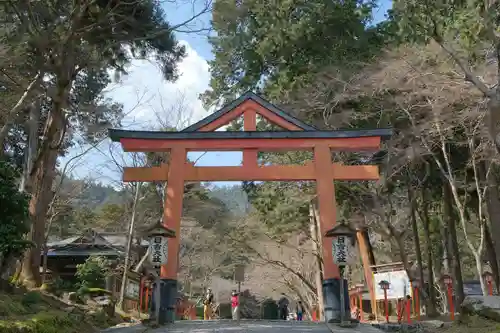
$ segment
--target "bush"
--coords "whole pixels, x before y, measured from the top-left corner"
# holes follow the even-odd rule
[[[239,296],[240,310],[240,314],[241,318],[246,319],[259,319],[261,316],[261,309],[258,301],[255,296],[251,294],[249,290],[244,290],[246,291],[241,292]]]
[[[56,278],[56,279],[47,285],[47,291],[57,296],[60,296],[65,292],[75,291],[79,288],[76,288],[74,284],[70,281],[59,279],[61,278]]]
[[[197,306],[196,309],[196,317],[200,319],[203,319],[204,317],[204,307],[202,306]]]
[[[278,306],[276,302],[272,299],[268,298],[270,299],[263,300],[265,301],[262,304],[262,319],[274,320],[278,319]]]
[[[0,294],[0,316],[5,317],[7,317],[15,315],[24,315],[29,313],[28,309],[27,309],[19,302],[14,299],[9,295],[4,294]]]
[[[90,288],[105,288],[105,281],[106,277],[110,274],[109,269],[110,265],[111,265],[110,261],[103,257],[95,256],[91,256],[86,260],[84,264],[77,265],[77,269],[76,276],[80,282],[81,287]]]
[[[27,292],[22,298],[21,300],[21,304],[26,307],[31,307],[41,302],[42,298],[40,294],[38,292],[32,291],[31,292]]]
[[[231,303],[220,303],[219,306],[220,319],[232,319],[232,307]]]
[[[23,235],[29,231],[29,218],[28,207],[29,197],[24,193],[19,192],[16,180],[18,176],[18,172],[9,164],[4,161],[0,160],[0,226],[0,253],[4,258],[22,253],[25,249],[31,246],[31,242],[25,241]]]

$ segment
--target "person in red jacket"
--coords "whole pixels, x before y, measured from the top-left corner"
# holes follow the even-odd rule
[[[232,315],[233,320],[239,320],[239,294],[234,290],[233,289],[231,296]]]

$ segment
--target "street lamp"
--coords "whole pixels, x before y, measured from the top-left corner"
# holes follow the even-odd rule
[[[155,286],[153,288],[154,292],[152,298],[152,305],[151,310],[155,313],[150,313],[151,317],[154,317],[159,325],[163,325],[168,322],[173,322],[175,318],[175,307],[177,294],[176,285],[173,289],[168,283],[162,283],[160,271],[161,266],[168,264],[168,239],[176,237],[175,232],[159,222],[151,226],[141,232],[142,235],[149,240],[149,262],[153,269],[156,276]]]
[[[442,276],[443,283],[445,284],[447,288],[448,300],[449,311],[450,313],[450,317],[452,321],[454,320],[455,310],[453,295],[453,280],[451,276],[447,274],[446,274]]]
[[[325,237],[328,237],[332,239],[332,254],[333,262],[339,267],[340,283],[340,322],[341,326],[346,325],[350,325],[350,320],[346,320],[346,313],[350,313],[349,305],[346,301],[345,289],[347,291],[347,282],[343,279],[345,265],[346,266],[350,264],[353,257],[351,253],[355,243],[355,239],[356,231],[348,225],[344,223],[339,223],[325,233]],[[328,322],[333,322],[337,321],[338,317],[336,316],[335,309],[333,309],[329,319],[325,310],[325,316]]]
[[[379,285],[382,290],[383,290],[384,296],[385,314],[387,324],[389,321],[389,312],[388,303],[387,290],[391,289],[390,288],[390,284],[388,281],[384,280],[383,280],[379,282]]]
[[[420,297],[419,293],[420,287],[420,280],[416,279],[412,279],[411,281],[411,285],[412,285],[414,291],[413,296],[415,301],[414,306],[415,304],[415,311],[417,315],[417,320],[420,320]]]

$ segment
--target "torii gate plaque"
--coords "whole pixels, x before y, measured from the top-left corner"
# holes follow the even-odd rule
[[[336,212],[334,180],[379,180],[378,166],[364,165],[349,166],[333,163],[331,157],[332,151],[379,151],[381,140],[392,136],[392,130],[386,129],[335,131],[320,131],[292,117],[255,94],[247,93],[199,122],[179,132],[133,131],[112,129],[108,132],[112,140],[121,144],[125,152],[170,152],[170,163],[155,167],[137,167],[125,168],[123,178],[124,182],[137,182],[166,181],[166,198],[163,223],[179,236],[170,240],[168,250],[170,259],[167,265],[161,268],[161,277],[163,281],[162,299],[163,307],[174,311],[177,286],[178,258],[183,197],[185,181],[316,181],[321,229],[321,236],[336,224]],[[333,262],[331,242],[324,238],[322,251],[324,264],[323,281],[325,320],[339,319],[340,313],[339,269]],[[196,167],[187,160],[188,151],[243,151],[243,166],[227,167]],[[304,165],[277,165],[263,166],[258,164],[257,155],[258,151],[289,151],[292,150],[313,150],[314,160]],[[256,119],[257,115],[285,129],[284,131],[256,131]],[[244,131],[238,132],[214,131],[241,116],[244,118]],[[361,251],[364,266],[365,278],[370,289],[372,285],[372,275],[367,251]],[[366,242],[358,237],[358,242]],[[361,244],[360,249],[367,247]]]

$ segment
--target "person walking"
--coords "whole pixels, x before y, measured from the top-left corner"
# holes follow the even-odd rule
[[[205,296],[204,303],[204,320],[211,320],[212,318],[212,307],[214,299],[214,296],[212,292],[211,288],[208,288]]]
[[[239,320],[240,315],[239,312],[239,294],[235,291],[237,290],[233,290],[231,296],[232,315],[232,319],[235,320]]]
[[[279,316],[281,320],[287,320],[289,302],[284,293],[281,293],[282,297],[279,299],[278,304]]]
[[[303,317],[304,309],[302,302],[302,301],[299,300],[298,302],[296,311],[297,321],[302,321]]]

